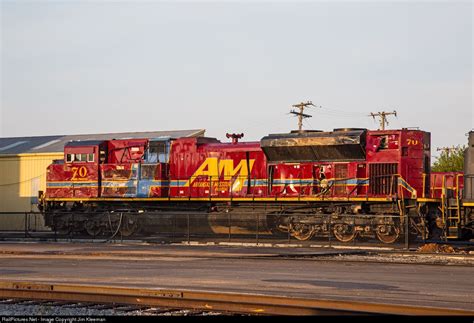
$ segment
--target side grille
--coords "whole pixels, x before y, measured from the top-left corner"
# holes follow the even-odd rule
[[[348,175],[348,165],[346,164],[335,164],[335,180],[336,180],[334,192],[337,195],[347,195],[346,182]]]
[[[394,194],[396,191],[398,181],[397,176],[392,176],[398,174],[398,164],[394,163],[379,163],[375,164],[369,164],[369,192],[374,195],[385,195]]]

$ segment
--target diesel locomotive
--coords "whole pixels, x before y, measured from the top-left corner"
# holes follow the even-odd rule
[[[242,134],[226,135],[233,140],[227,143],[208,137],[186,138],[152,138],[70,142],[64,146],[64,159],[55,161],[47,169],[46,191],[41,196],[41,208],[44,213],[46,224],[61,232],[80,231],[96,236],[116,227],[124,237],[143,231],[148,231],[184,214],[201,215],[187,219],[188,223],[204,219],[209,233],[227,232],[226,217],[234,214],[235,232],[248,233],[258,227],[260,232],[270,234],[287,233],[300,240],[329,235],[342,242],[349,242],[358,237],[373,237],[385,243],[394,243],[404,234],[456,238],[471,234],[474,203],[474,132],[470,133],[466,162],[465,174],[442,174],[433,180],[439,182],[440,190],[432,188],[430,133],[416,129],[372,130],[353,128],[344,128],[331,131],[296,131],[280,134],[271,134],[256,142],[241,142]],[[459,188],[464,178],[464,189]]]

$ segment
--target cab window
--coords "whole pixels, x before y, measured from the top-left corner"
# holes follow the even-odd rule
[[[74,162],[87,162],[87,154],[74,154]]]

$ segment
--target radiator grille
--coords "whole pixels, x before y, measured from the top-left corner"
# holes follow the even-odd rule
[[[398,174],[398,164],[394,163],[379,163],[375,164],[369,164],[369,193],[376,195],[387,195],[396,193],[397,183],[397,176],[392,176]]]

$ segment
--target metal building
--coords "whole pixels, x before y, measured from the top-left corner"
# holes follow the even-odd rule
[[[46,168],[54,159],[63,159],[63,150],[66,143],[74,140],[100,140],[142,138],[152,138],[166,136],[175,138],[184,137],[198,137],[204,135],[205,129],[196,129],[192,130],[161,131],[147,132],[136,132],[78,135],[0,138],[0,212],[20,212],[37,211],[38,191],[45,190]],[[21,230],[25,225],[25,215],[0,214],[0,230]],[[44,230],[40,217],[31,217],[33,227]]]

